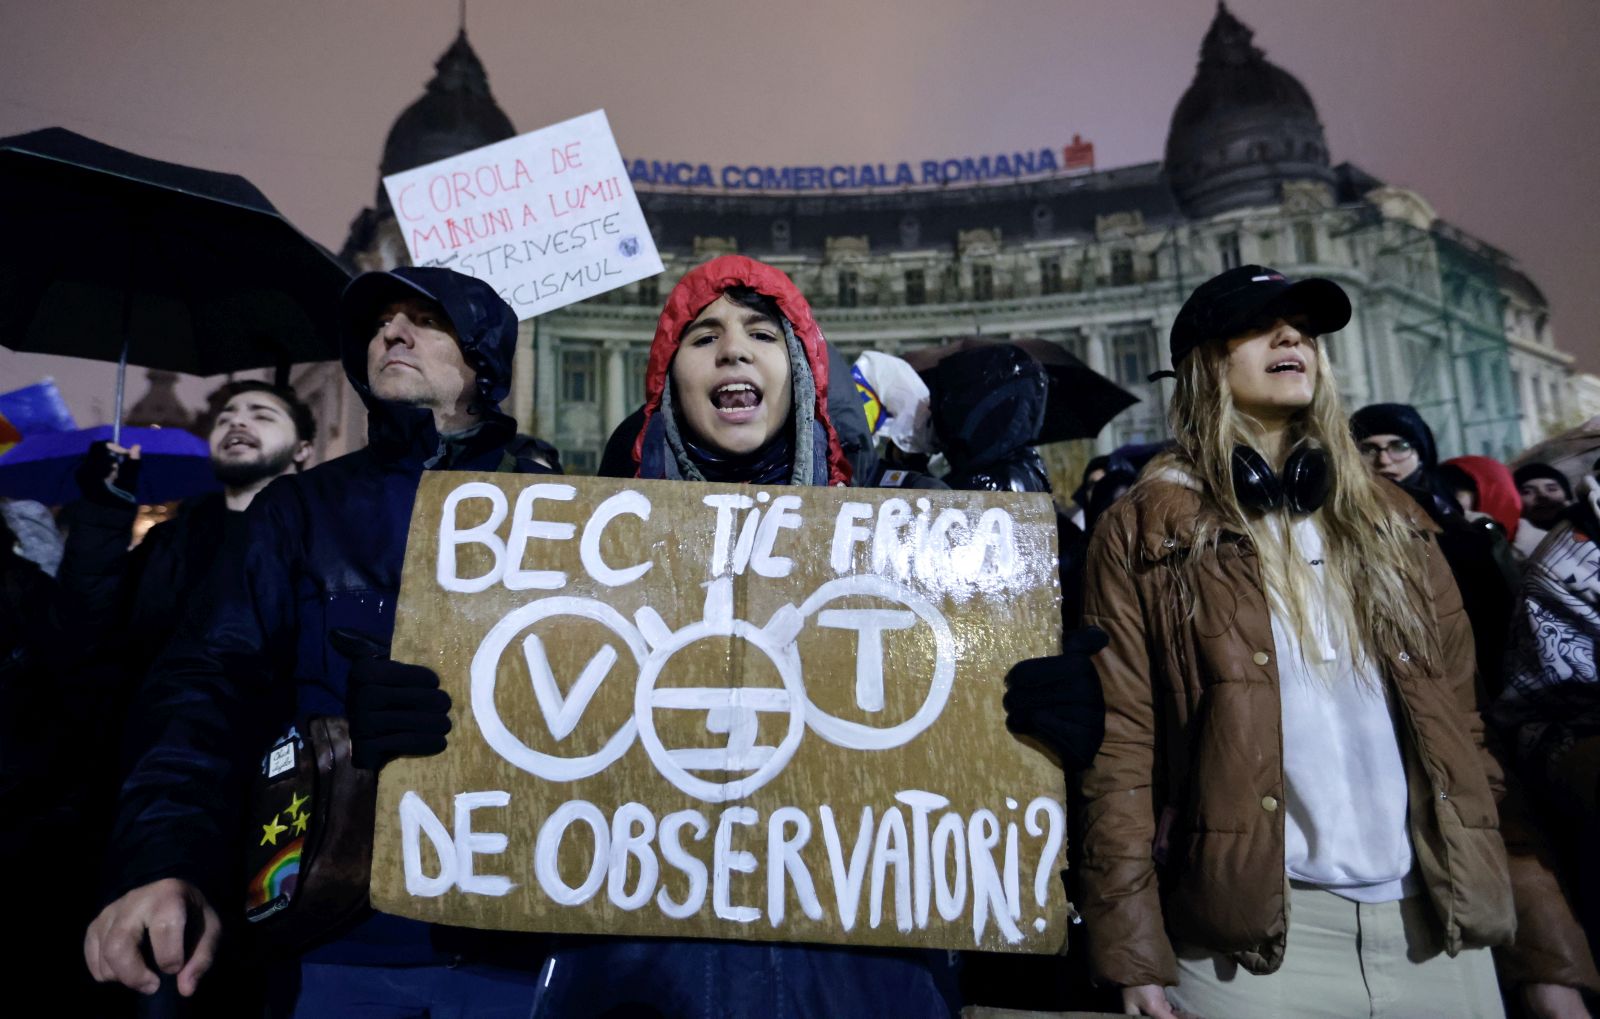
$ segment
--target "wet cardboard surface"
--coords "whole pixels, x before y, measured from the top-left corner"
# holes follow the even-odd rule
[[[453,700],[450,747],[439,757],[399,759],[381,774],[372,896],[380,910],[477,928],[1057,952],[1065,940],[1063,774],[1050,757],[1006,732],[1001,701],[1004,674],[1017,659],[1058,652],[1060,631],[1054,515],[1046,495],[742,486],[439,472],[424,476],[412,522],[392,654],[435,669]]]

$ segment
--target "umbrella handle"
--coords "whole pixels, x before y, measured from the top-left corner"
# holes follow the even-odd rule
[[[123,421],[123,414],[125,383],[125,376],[129,351],[129,340],[126,319],[124,324],[122,348],[117,370],[112,442],[120,446],[120,432]]]

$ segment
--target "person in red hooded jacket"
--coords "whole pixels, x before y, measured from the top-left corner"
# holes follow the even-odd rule
[[[1517,534],[1521,513],[1521,498],[1511,471],[1504,463],[1485,456],[1460,456],[1444,461],[1440,469],[1441,480],[1454,490],[1457,500],[1469,516],[1486,516],[1499,526],[1508,541]]]
[[[783,271],[742,256],[722,256],[690,270],[674,288],[658,321],[646,371],[646,400],[632,445],[631,474],[640,478],[776,485],[848,485],[853,473],[828,406],[829,361],[826,343],[802,294]],[[748,1017],[762,1019],[783,1015],[950,1017],[958,1008],[956,977],[948,952],[697,939],[573,937],[556,940],[533,1016],[620,1015]],[[1103,720],[1097,680],[1086,655],[1042,659],[1093,688],[1093,705],[1086,709],[1095,747]],[[1076,715],[1058,707],[1053,716],[1064,724]]]
[[[767,484],[846,485],[852,472],[826,406],[829,368],[826,344],[803,296],[783,271],[742,256],[723,256],[695,268],[675,286],[660,317],[648,360],[643,426],[633,444],[636,477]]]

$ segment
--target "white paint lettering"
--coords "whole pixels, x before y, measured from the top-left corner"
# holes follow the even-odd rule
[[[900,540],[899,530],[912,516],[909,504],[903,499],[893,498],[885,501],[880,505],[875,525],[871,557],[871,571],[880,575],[891,569],[899,575],[904,576],[910,550],[909,546]]]
[[[871,535],[870,529],[856,524],[854,521],[872,519],[873,509],[870,504],[858,502],[846,502],[841,506],[837,516],[831,545],[830,566],[836,574],[850,573],[854,557],[854,546],[869,539]]]
[[[911,931],[913,923],[913,912],[910,886],[911,880],[911,862],[909,858],[907,834],[902,814],[898,807],[891,807],[884,812],[878,830],[874,846],[869,907],[869,925],[875,929],[881,922],[886,869],[891,864],[894,868],[895,926],[902,933]]]
[[[967,852],[963,820],[958,813],[948,812],[942,816],[934,828],[931,845],[931,852],[934,862],[934,884],[935,904],[941,919],[947,922],[955,922],[964,910],[967,893]],[[953,883],[949,878],[948,859],[953,859],[955,875]]]
[[[616,494],[603,501],[595,510],[586,523],[580,543],[580,560],[590,577],[607,586],[616,587],[636,581],[652,568],[653,562],[647,561],[627,568],[615,569],[605,563],[601,554],[601,541],[605,527],[619,515],[632,515],[646,521],[650,519],[651,505],[646,497],[637,491],[627,490]]]
[[[791,558],[773,556],[772,551],[780,529],[798,529],[802,523],[801,515],[793,511],[801,505],[801,498],[791,495],[783,495],[774,499],[764,515],[756,536],[750,562],[751,567],[757,575],[770,578],[786,577],[792,572],[794,564]]]
[[[871,806],[863,806],[856,840],[846,867],[839,835],[831,808],[823,804],[819,809],[841,926],[847,932],[854,929],[874,826],[873,812]]]
[[[754,546],[754,542],[763,512],[758,508],[754,508],[746,515],[733,551],[731,569],[735,575],[742,575],[747,568]]]
[[[918,553],[919,579],[928,584],[943,584],[949,581],[948,573],[951,569],[955,542],[950,533],[953,527],[970,533],[970,525],[966,512],[953,508],[947,508],[940,511],[933,523]]]
[[[456,884],[464,893],[502,897],[516,886],[505,876],[474,874],[474,856],[478,854],[498,854],[504,852],[508,844],[507,835],[496,832],[475,832],[472,827],[472,810],[482,808],[507,806],[510,801],[510,793],[505,791],[481,791],[459,794],[454,798],[455,824]]]
[[[506,495],[495,485],[484,482],[467,482],[452,490],[442,504],[440,515],[439,548],[436,570],[436,580],[440,587],[448,592],[468,594],[486,590],[500,579],[505,568],[506,546],[495,531],[507,515]],[[495,562],[488,572],[473,578],[459,578],[457,571],[457,549],[463,544],[479,544],[489,549]],[[458,524],[459,506],[463,501],[477,498],[490,500],[492,509],[487,519],[473,527],[461,528]]]
[[[1034,896],[1037,905],[1042,908],[1046,905],[1050,882],[1056,871],[1056,856],[1059,851],[1065,834],[1066,824],[1065,809],[1061,803],[1048,796],[1039,796],[1030,802],[1025,815],[1026,831],[1036,837],[1044,833],[1037,817],[1042,812],[1049,820],[1049,831],[1036,867],[1034,885]]]
[[[1000,827],[996,815],[985,807],[973,812],[968,821],[967,844],[971,864],[973,933],[975,942],[981,944],[991,911],[1004,940],[1012,945],[1020,942],[1023,936],[1012,920],[999,873],[996,868],[992,853],[1000,840]]]
[[[750,496],[734,494],[716,494],[703,497],[703,504],[717,509],[717,515],[711,564],[711,577],[721,576],[728,568],[734,521],[734,510],[739,509],[748,509],[755,504]]]
[[[800,852],[809,841],[812,830],[810,818],[798,808],[785,806],[777,809],[768,817],[768,864],[767,873],[768,895],[768,917],[773,928],[782,924],[786,914],[786,878],[793,883],[801,911],[812,920],[822,919],[822,910],[811,876]],[[791,837],[785,834],[785,828],[791,825],[796,829]]]
[[[680,833],[685,826],[693,827],[695,841],[703,841],[709,830],[709,822],[698,810],[689,809],[669,814],[662,819],[659,829],[659,838],[662,854],[665,860],[688,878],[688,890],[682,902],[675,902],[669,894],[664,881],[656,897],[657,904],[664,915],[675,919],[685,919],[698,913],[703,908],[707,889],[707,868],[697,857],[683,848]]]
[[[611,847],[607,891],[609,900],[620,909],[634,911],[649,902],[655,889],[659,872],[659,864],[651,843],[656,836],[657,826],[654,816],[648,808],[638,802],[628,802],[617,808],[612,821]],[[633,892],[629,893],[626,888],[630,859],[637,859],[639,864],[639,880]]]
[[[1009,513],[997,506],[984,511],[973,531],[971,542],[954,556],[962,568],[974,575],[989,570],[994,576],[1004,579],[1012,576],[1016,569],[1016,549],[1013,536],[1014,523]]]
[[[444,825],[416,792],[407,790],[402,796],[398,809],[402,836],[402,857],[407,893],[419,897],[439,897],[455,884],[456,857],[452,839]],[[440,863],[439,873],[431,878],[423,872],[420,838],[426,835]]]
[[[912,809],[912,844],[915,925],[920,929],[926,928],[929,922],[932,879],[932,854],[930,850],[929,812],[949,805],[949,799],[936,793],[919,790],[903,790],[895,794],[895,798]]]
[[[818,625],[829,628],[857,630],[856,678],[855,695],[857,704],[864,712],[881,712],[885,706],[883,672],[883,631],[908,629],[916,623],[918,617],[911,611],[880,609],[828,609],[817,613]]]
[[[1009,913],[1013,920],[1020,919],[1020,875],[1018,841],[1018,827],[1014,820],[1006,823],[1006,839],[1004,853],[1004,864],[1003,881]],[[1007,802],[1014,807],[1016,801],[1008,797]]]
[[[565,572],[557,570],[525,570],[522,565],[528,541],[532,539],[570,540],[576,531],[575,524],[534,519],[534,504],[537,500],[570,501],[575,498],[576,489],[568,484],[540,483],[524,488],[518,495],[508,540],[504,584],[509,591],[562,589],[566,582]]]
[[[752,852],[732,849],[733,830],[735,826],[755,825],[759,819],[757,812],[751,807],[729,807],[722,812],[714,839],[713,862],[713,909],[719,918],[741,923],[751,923],[760,917],[760,911],[756,907],[745,905],[733,905],[730,901],[730,881],[732,873],[754,873],[758,861]]]
[[[579,799],[563,803],[549,816],[541,827],[535,845],[535,875],[542,889],[558,905],[569,906],[581,904],[591,899],[605,882],[609,867],[609,828],[604,815],[594,804]],[[562,839],[568,828],[576,821],[581,821],[590,827],[596,843],[588,872],[583,882],[577,887],[568,886],[560,874],[558,863]]]

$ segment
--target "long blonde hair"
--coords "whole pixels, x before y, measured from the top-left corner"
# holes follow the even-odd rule
[[[1312,403],[1291,420],[1286,448],[1318,444],[1329,456],[1332,491],[1315,516],[1323,536],[1328,616],[1346,635],[1355,653],[1388,661],[1405,652],[1430,663],[1439,661],[1437,634],[1430,618],[1423,617],[1426,583],[1414,536],[1406,521],[1386,506],[1378,484],[1359,456],[1334,380],[1332,368],[1319,343],[1312,342],[1318,371]],[[1321,595],[1308,565],[1292,546],[1289,510],[1263,514],[1246,510],[1234,492],[1231,455],[1236,444],[1257,445],[1261,426],[1235,407],[1227,381],[1228,352],[1224,344],[1212,343],[1200,347],[1178,365],[1176,390],[1168,411],[1176,446],[1167,462],[1198,481],[1217,514],[1202,515],[1185,563],[1195,568],[1229,530],[1252,538],[1265,586],[1284,605],[1303,645],[1308,644],[1311,600]],[[1160,476],[1159,467],[1145,476]]]

